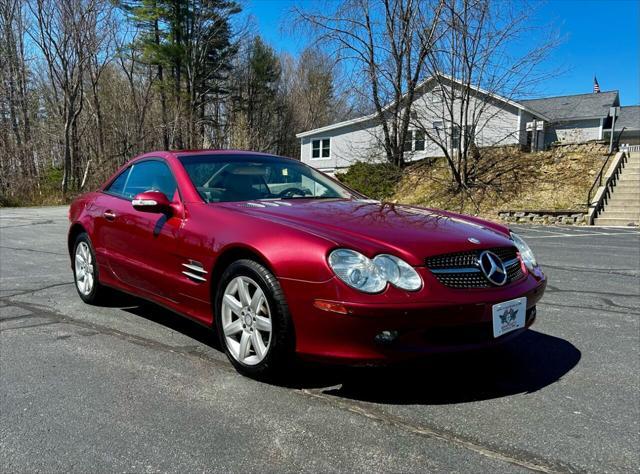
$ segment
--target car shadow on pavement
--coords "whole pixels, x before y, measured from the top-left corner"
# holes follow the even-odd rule
[[[519,337],[489,352],[464,353],[430,356],[417,362],[382,368],[350,369],[345,371],[345,376],[339,387],[333,387],[323,390],[323,394],[355,400],[379,403],[402,404],[451,404],[493,399],[515,394],[534,392],[558,381],[578,364],[582,353],[568,341],[529,329]]]
[[[122,293],[118,293],[118,295],[112,299],[108,305],[138,316],[171,329],[195,340],[218,351],[222,351],[218,338],[212,330],[190,319],[180,315],[161,306],[145,300],[140,299],[134,296]]]
[[[578,364],[582,354],[571,342],[533,330],[528,330],[520,336],[490,351],[486,351],[452,354],[430,355],[415,361],[383,367],[346,367],[304,362],[299,364],[279,385],[294,389],[308,389],[331,396],[369,402],[395,404],[451,404],[493,399],[516,394],[534,392],[558,381]],[[218,351],[222,351],[218,338],[210,329],[155,304],[123,294],[113,300],[112,306],[144,318],[181,333]]]

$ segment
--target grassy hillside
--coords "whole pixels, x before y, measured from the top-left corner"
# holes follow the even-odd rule
[[[483,160],[493,164],[483,175],[482,180],[471,189],[464,192],[453,192],[448,166],[444,159],[426,160],[414,163],[404,169],[395,185],[386,187],[386,195],[371,196],[397,202],[439,208],[496,219],[500,210],[584,210],[587,193],[603,162],[606,150],[602,145],[589,144],[577,146],[560,146],[544,152],[525,153],[510,147],[481,150]],[[367,193],[366,186],[353,182],[353,172],[340,178]],[[379,188],[370,168],[367,172],[367,180]],[[366,170],[359,170],[361,175]]]

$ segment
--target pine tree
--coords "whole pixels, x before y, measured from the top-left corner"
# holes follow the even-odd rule
[[[163,122],[165,147],[173,146],[178,148],[200,146],[205,141],[206,123],[218,124],[207,117],[207,104],[211,104],[213,98],[218,98],[226,92],[221,84],[230,70],[232,59],[236,51],[230,19],[231,15],[241,12],[237,2],[226,0],[125,0],[122,5],[143,33],[133,47],[140,47],[144,52],[143,61],[157,68],[156,82],[160,93]],[[171,127],[169,127],[169,106],[172,113]]]

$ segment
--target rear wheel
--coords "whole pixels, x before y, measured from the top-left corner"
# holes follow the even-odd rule
[[[291,364],[293,357],[294,340],[293,329],[287,305],[281,288],[275,276],[267,269],[255,261],[242,259],[233,263],[226,269],[221,278],[216,297],[216,326],[221,344],[234,367],[243,374],[260,379],[273,379],[282,374],[284,368]]]
[[[107,289],[100,284],[97,264],[94,251],[87,233],[80,233],[76,239],[74,246],[73,260],[74,278],[76,289],[80,297],[85,303],[92,304],[98,304],[104,297]]]

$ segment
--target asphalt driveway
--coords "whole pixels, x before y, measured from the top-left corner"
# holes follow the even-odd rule
[[[236,374],[207,330],[151,304],[127,298],[115,298],[107,308],[85,306],[76,295],[66,252],[66,207],[0,210],[0,467],[3,472],[165,472],[254,471],[271,472],[456,471],[460,472],[585,471],[630,472],[640,469],[639,455],[640,233],[634,228],[517,227],[536,252],[550,282],[534,329],[496,353],[480,357],[443,356],[404,368],[344,370],[311,366],[288,387],[265,385]]]

